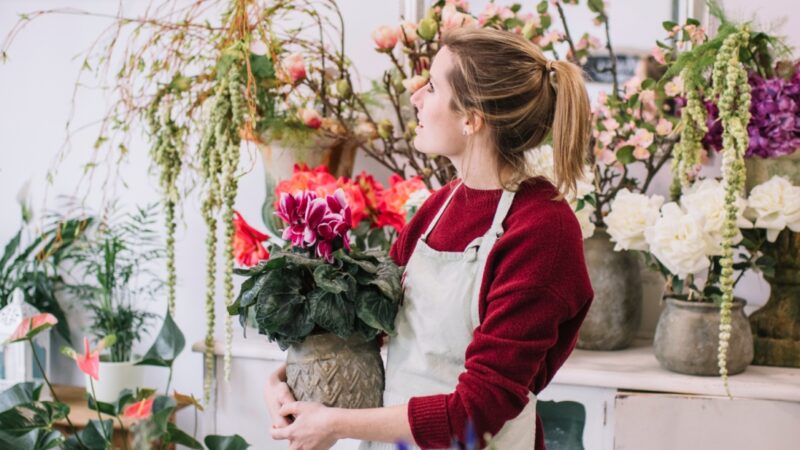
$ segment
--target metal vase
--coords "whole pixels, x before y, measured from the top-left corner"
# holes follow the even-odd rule
[[[640,326],[642,309],[642,287],[638,254],[626,251],[616,252],[608,234],[604,229],[598,227],[593,236],[584,241],[585,258],[594,294],[594,299],[580,330],[577,344],[578,348],[588,350],[618,350],[628,348],[632,343]]]
[[[661,366],[667,370],[688,375],[719,376],[718,357],[720,313],[719,306],[709,302],[685,301],[667,297],[666,306],[659,319],[654,340],[654,353]],[[735,298],[732,306],[731,321],[732,328],[727,358],[728,374],[733,375],[743,372],[753,359],[753,340],[749,323],[744,313],[745,300]]]
[[[330,333],[307,336],[302,343],[290,345],[287,356],[287,383],[297,400],[319,402],[329,407],[354,408],[373,408],[382,406],[382,398],[384,387],[384,367],[376,340],[365,341],[356,335],[344,340]]]

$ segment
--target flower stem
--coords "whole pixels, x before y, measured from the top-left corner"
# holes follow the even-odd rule
[[[93,400],[97,409],[96,410],[100,426],[102,429],[104,434],[106,434],[108,438],[106,441],[107,443],[111,444],[112,437],[113,433],[113,424],[112,429],[110,433],[107,433],[103,421],[101,414],[99,403],[96,396],[94,385],[93,381],[91,376],[89,376],[90,387]]]
[[[36,352],[36,350],[31,339],[28,339],[29,344],[30,344],[33,356],[38,368],[42,374],[43,378],[49,389],[54,400],[58,403],[63,403],[59,399],[53,387],[50,382],[40,361]],[[71,433],[75,436],[79,444],[83,448],[88,448],[81,440],[78,434],[77,429],[69,417],[69,412],[65,417],[65,418],[70,428]]]

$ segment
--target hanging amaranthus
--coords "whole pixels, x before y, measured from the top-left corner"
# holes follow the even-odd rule
[[[216,257],[218,212],[222,206],[222,219],[224,226],[224,259],[223,288],[225,293],[226,305],[232,303],[234,291],[232,277],[233,263],[233,208],[238,185],[236,170],[239,161],[241,140],[239,131],[243,125],[246,110],[241,73],[241,65],[232,63],[227,73],[222,76],[215,94],[212,111],[201,144],[200,151],[203,175],[207,185],[207,190],[202,209],[203,215],[208,228],[207,245],[207,287],[206,298],[207,332],[206,337],[204,399],[209,401],[213,371],[215,338]],[[229,377],[230,367],[230,344],[232,333],[232,324],[226,315],[226,336],[225,369],[226,381]]]
[[[707,131],[706,120],[706,113],[701,92],[698,87],[688,75],[688,71],[684,70],[681,75],[685,82],[687,103],[682,112],[680,127],[681,125],[680,139],[674,148],[672,166],[673,176],[671,188],[671,197],[675,200],[680,197],[683,188],[687,188],[691,183],[696,166],[699,162],[699,158],[702,147],[701,142]]]
[[[731,309],[733,300],[734,274],[733,263],[733,242],[738,233],[736,223],[738,211],[736,199],[743,191],[745,179],[744,157],[749,141],[747,126],[750,120],[750,112],[751,96],[746,71],[739,58],[741,48],[747,45],[749,38],[749,27],[743,26],[739,31],[728,36],[722,44],[714,64],[712,75],[712,94],[719,97],[719,112],[723,127],[723,156],[722,167],[725,190],[725,214],[722,233],[723,238],[722,249],[720,287],[722,291],[722,300],[720,312],[720,325],[718,359],[719,368],[726,391],[730,397],[728,381],[727,354],[731,330]]]
[[[160,186],[162,191],[165,213],[165,223],[167,232],[166,241],[166,255],[168,302],[169,313],[174,317],[175,313],[176,283],[175,252],[175,232],[176,228],[175,215],[176,206],[179,200],[179,192],[177,186],[177,180],[181,170],[182,143],[185,133],[185,129],[177,125],[173,120],[171,114],[171,105],[167,104],[162,106],[165,91],[161,91],[154,99],[147,112],[148,123],[154,142],[151,151],[151,156],[156,163],[160,170]]]

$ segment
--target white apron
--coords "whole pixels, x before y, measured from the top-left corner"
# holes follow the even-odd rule
[[[397,335],[389,339],[387,351],[386,384],[383,400],[385,406],[407,403],[411,397],[450,393],[454,391],[460,374],[465,371],[465,352],[473,337],[473,331],[480,324],[479,311],[479,296],[484,269],[489,252],[503,232],[502,223],[512,203],[515,193],[504,190],[490,228],[486,234],[473,240],[463,252],[443,252],[432,249],[427,243],[428,237],[461,184],[454,189],[418,242],[406,266],[404,276],[404,302],[396,318]],[[517,417],[506,422],[493,441],[499,450],[533,450],[535,446],[536,396],[529,392],[529,402]],[[360,450],[396,450],[395,443],[362,442]]]

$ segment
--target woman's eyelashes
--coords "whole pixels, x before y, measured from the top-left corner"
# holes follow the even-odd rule
[[[434,88],[432,83],[430,81],[427,85],[427,91],[431,93],[435,92],[434,91]]]

